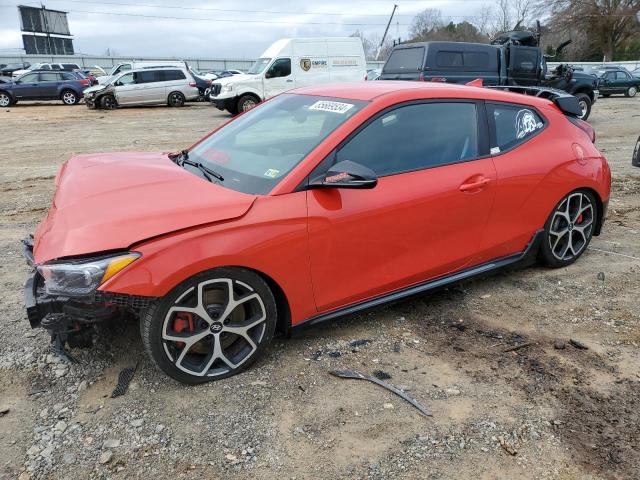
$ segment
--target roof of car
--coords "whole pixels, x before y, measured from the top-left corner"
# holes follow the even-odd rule
[[[550,100],[522,94],[460,84],[432,82],[378,80],[376,81],[327,84],[299,88],[289,92],[291,93],[367,101],[372,101],[377,98],[410,92],[415,99],[428,98],[459,98],[482,99],[536,105],[548,105]]]

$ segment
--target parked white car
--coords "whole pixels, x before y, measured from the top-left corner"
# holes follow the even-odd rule
[[[121,73],[128,71],[139,69],[161,67],[185,67],[185,61],[130,61],[128,62],[123,62],[116,65],[110,70],[108,74],[96,77],[98,84],[104,84],[109,83],[111,79]]]
[[[209,98],[217,108],[236,114],[254,107],[257,103],[291,89],[306,86],[334,82],[362,81],[366,73],[366,64],[363,46],[360,37],[329,37],[327,38],[305,38],[283,39],[277,41],[267,49],[251,68],[247,74],[235,75],[218,79],[212,84]]]
[[[153,104],[165,104],[176,107],[183,106],[186,101],[194,101],[198,99],[199,92],[194,79],[183,62],[182,67],[163,67],[138,69],[124,72],[117,75],[108,83],[91,87],[84,91],[84,96],[87,107],[111,109],[121,106],[146,105]]]
[[[81,70],[81,68],[78,64],[74,63],[36,63],[31,65],[26,69],[17,70],[12,73],[12,77],[16,78],[24,74],[32,71],[41,70],[71,71],[76,70]]]

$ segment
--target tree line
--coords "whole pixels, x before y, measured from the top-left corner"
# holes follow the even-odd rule
[[[501,33],[512,30],[536,30],[540,21],[541,47],[551,55],[557,46],[569,38],[573,41],[556,59],[560,61],[616,61],[640,59],[640,0],[496,0],[494,4],[484,4],[467,20],[457,23],[444,17],[440,9],[432,8],[426,9],[415,16],[410,27],[408,42],[425,41],[452,41],[486,43]],[[362,38],[367,59],[375,59],[380,39],[367,37],[358,31],[353,34]],[[384,60],[393,46],[394,40],[386,39],[379,58]]]

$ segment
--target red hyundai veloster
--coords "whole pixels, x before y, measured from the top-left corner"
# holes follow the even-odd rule
[[[472,86],[400,82],[370,82],[304,88],[280,95],[228,123],[181,153],[113,153],[74,156],[63,165],[55,181],[58,188],[47,216],[25,244],[25,256],[35,268],[24,288],[30,325],[48,328],[61,355],[70,333],[126,310],[138,314],[144,347],[157,366],[179,382],[198,383],[233,375],[248,367],[267,347],[275,332],[316,323],[518,263],[540,260],[553,268],[569,265],[584,252],[593,235],[599,235],[610,193],[610,171],[605,158],[594,145],[593,129],[580,119],[575,97],[549,93],[551,99]]]

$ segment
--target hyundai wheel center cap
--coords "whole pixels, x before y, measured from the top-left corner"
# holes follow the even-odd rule
[[[223,328],[223,324],[219,322],[213,322],[210,326],[210,331],[213,333],[217,333],[221,332]]]

